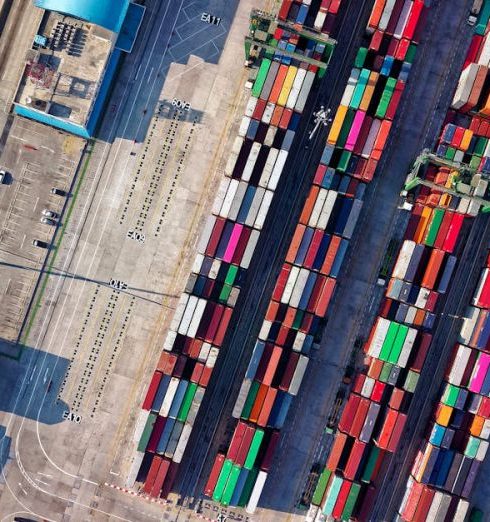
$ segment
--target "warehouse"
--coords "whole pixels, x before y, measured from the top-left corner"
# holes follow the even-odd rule
[[[82,2],[74,0],[34,0],[35,7],[44,8],[45,12],[31,48],[27,54],[25,68],[14,101],[14,113],[86,138],[94,135],[120,60],[123,53],[131,51],[142,20],[145,8],[128,0],[86,0]]]

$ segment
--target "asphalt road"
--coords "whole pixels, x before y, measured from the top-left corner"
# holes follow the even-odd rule
[[[322,127],[310,143],[308,133],[312,126],[313,113],[321,105],[335,109],[340,102],[373,2],[369,0],[356,0],[348,3],[336,38],[338,42],[324,80],[313,93],[307,106],[287,163],[256,250],[260,254],[255,256],[249,269],[247,283],[239,298],[222,354],[216,366],[188,445],[190,449],[184,457],[174,489],[184,498],[193,499],[201,493],[214,457],[224,435],[231,430],[229,425],[234,423],[231,412],[276,280],[317,165],[324,147],[327,129]]]

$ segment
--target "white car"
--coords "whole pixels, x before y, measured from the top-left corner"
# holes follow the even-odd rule
[[[55,212],[53,211],[48,209],[44,209],[42,212],[42,215],[48,218],[55,219],[56,219],[60,216]]]
[[[6,174],[7,174],[5,170],[0,170],[0,184],[3,184],[5,182],[6,178]]]

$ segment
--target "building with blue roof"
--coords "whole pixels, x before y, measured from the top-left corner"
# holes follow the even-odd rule
[[[46,11],[28,55],[23,75],[14,102],[14,112],[19,115],[49,125],[85,138],[91,138],[95,133],[123,53],[131,51],[144,15],[144,7],[128,0],[34,0],[34,5]]]

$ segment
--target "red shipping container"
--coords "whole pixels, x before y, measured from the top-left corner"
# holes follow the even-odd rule
[[[293,0],[283,0],[281,7],[278,14],[278,18],[282,20],[286,20]]]
[[[238,265],[241,263],[244,253],[248,245],[252,229],[247,227],[244,227],[241,232],[237,246],[233,254],[232,259],[232,263]]]
[[[162,487],[162,491],[160,497],[165,499],[169,494],[172,488],[179,468],[179,464],[175,462],[171,461],[169,468]]]
[[[190,381],[194,383],[199,383],[199,381],[202,375],[204,368],[204,364],[202,363],[196,363],[196,365],[195,365],[191,376]]]
[[[209,240],[206,249],[205,253],[207,256],[214,257],[222,233],[226,222],[224,218],[217,217]]]
[[[160,356],[158,364],[156,369],[167,375],[171,375],[177,360],[177,355],[174,354],[167,351],[163,351]]]
[[[445,240],[443,246],[443,250],[447,252],[452,253],[454,250],[464,219],[464,215],[459,213],[455,213],[452,220]]]
[[[248,453],[250,446],[252,440],[256,429],[252,426],[247,425],[247,428],[244,434],[242,442],[236,458],[235,464],[242,466],[244,465],[246,457]]]
[[[225,307],[220,304],[216,305],[216,306],[208,328],[205,336],[205,340],[211,343],[216,344],[214,341],[224,312]]]
[[[275,105],[276,106],[273,112],[270,124],[272,126],[278,127],[280,121],[283,113],[284,111],[284,107]]]
[[[314,319],[314,314],[309,313],[305,313],[303,316],[302,322],[300,327],[299,330],[304,333],[310,333]],[[298,311],[298,315],[300,312],[302,311]]]
[[[223,312],[219,326],[214,337],[214,345],[218,347],[221,346],[229,324],[233,311],[233,309],[229,307],[225,307]]]
[[[386,383],[384,383],[380,381],[376,381],[371,394],[371,400],[375,402],[381,402],[384,392],[386,388]]]
[[[344,477],[350,480],[354,480],[355,478],[361,461],[367,444],[359,440],[355,440],[348,459],[344,471]]]
[[[316,170],[315,175],[313,182],[314,184],[321,185],[321,184],[326,173],[327,167],[326,165],[320,163]]]
[[[289,356],[288,362],[285,370],[280,384],[279,389],[284,391],[288,391],[292,379],[299,359],[299,354],[295,352],[291,352]]]
[[[389,403],[389,407],[395,410],[399,410],[404,396],[406,392],[402,389],[398,388],[395,387],[392,392]]]
[[[422,11],[424,7],[424,0],[414,0],[410,12],[409,17],[402,36],[410,40],[414,38],[415,33]]]
[[[287,283],[292,266],[289,264],[285,263],[282,268],[277,280],[272,296],[272,299],[279,302],[281,298]]]
[[[361,399],[360,395],[351,394],[343,411],[338,424],[338,428],[343,432],[349,433],[351,427],[357,410]]]
[[[341,432],[338,432],[335,437],[329,456],[326,463],[326,468],[332,471],[336,471],[341,456],[347,439],[347,435]]]
[[[316,280],[306,308],[307,312],[314,313],[323,288],[325,284],[327,278],[323,275],[319,275]]]
[[[369,49],[376,52],[379,51],[383,39],[384,33],[385,32],[378,30],[376,30],[373,35],[370,42]]]
[[[276,398],[278,390],[275,388],[269,388],[261,409],[257,419],[257,424],[262,427],[266,427],[269,419],[270,414]]]
[[[366,116],[363,121],[361,127],[358,138],[355,145],[353,151],[355,155],[361,155],[363,149],[371,128],[373,120],[372,116]]]
[[[404,413],[399,413],[391,436],[388,445],[387,450],[391,452],[395,452],[401,439],[406,421],[407,417]]]
[[[489,418],[490,416],[490,399],[487,397],[482,397],[482,400],[479,407],[478,411],[478,415],[479,415],[485,418]]]
[[[405,520],[412,520],[414,516],[417,507],[424,488],[424,485],[414,481],[411,484],[411,489],[407,499],[407,501],[403,509],[402,516]]]
[[[208,385],[212,372],[213,368],[210,368],[206,366],[204,366],[201,377],[199,381],[199,384],[204,387]]]
[[[373,178],[377,167],[378,161],[372,157],[368,159],[368,160],[362,173],[362,179],[367,181],[371,181]],[[383,120],[386,121],[388,120]]]
[[[380,448],[387,449],[389,443],[398,418],[399,414],[396,410],[388,409],[380,434],[377,441],[375,441]]]
[[[435,490],[428,487],[425,487],[422,492],[422,494],[417,506],[415,514],[412,522],[425,522],[427,515],[432,503],[433,498],[435,494]]]
[[[444,214],[443,219],[440,226],[433,246],[438,249],[442,249],[444,244],[445,239],[449,230],[450,225],[455,212],[447,211]]]
[[[189,351],[189,357],[194,359],[198,359],[201,350],[204,343],[205,342],[199,339],[193,339],[192,342],[191,347]]]
[[[313,235],[313,237],[308,250],[307,254],[303,263],[303,266],[307,268],[312,268],[313,263],[317,254],[318,250],[324,235],[324,232],[321,230],[316,230]]]
[[[287,342],[288,336],[291,330],[283,325],[282,325],[279,330],[278,336],[277,336],[276,340],[276,344],[280,345],[281,346],[285,346]]]
[[[326,314],[331,297],[332,297],[335,286],[335,280],[331,278],[327,278],[321,294],[316,307],[315,312],[319,317],[324,317]]]
[[[411,42],[410,40],[406,38],[402,38],[398,43],[396,50],[394,54],[395,59],[402,61],[405,59],[407,52]]]
[[[161,490],[168,472],[170,465],[170,461],[164,458],[161,463],[154,483],[150,493],[151,496],[156,498],[159,497]]]
[[[255,375],[255,380],[261,383],[263,379],[271,357],[275,346],[271,343],[266,343],[258,366]]]
[[[143,487],[143,491],[147,494],[150,494],[159,470],[161,464],[163,459],[159,455],[155,455],[152,460],[148,474]]]
[[[374,379],[378,379],[382,370],[384,362],[379,359],[375,358],[374,357],[371,361],[368,371],[368,376]]]
[[[282,354],[282,348],[278,346],[274,346],[271,357],[267,366],[263,380],[263,384],[270,386],[272,382],[274,376]]]
[[[150,452],[155,453],[162,433],[166,422],[166,418],[158,416],[154,424],[152,432],[150,436],[146,450]]]
[[[278,311],[280,306],[278,302],[271,300],[268,307],[265,317],[265,320],[273,322],[277,316]]]
[[[185,355],[179,355],[176,362],[173,373],[173,376],[180,378],[181,378],[186,364],[188,359]]]
[[[349,433],[352,437],[358,438],[362,430],[371,401],[365,398],[361,398]]]
[[[342,513],[344,509],[346,501],[350,491],[352,483],[346,480],[342,484],[333,509],[332,512],[332,517],[336,519],[341,519]]]
[[[258,99],[258,100],[253,113],[252,116],[253,119],[260,121],[264,112],[265,108],[267,104],[267,101],[263,99]]]
[[[414,351],[416,353],[416,357],[414,361],[411,365],[411,369],[420,372],[424,364],[432,339],[432,335],[428,333],[423,333],[418,339]]]
[[[218,453],[216,457],[210,474],[208,480],[204,489],[204,494],[209,497],[211,497],[215,488],[222,467],[225,459],[225,455]]]
[[[154,400],[162,375],[159,371],[155,371],[152,378],[145,398],[142,407],[142,409],[149,411],[150,410]]]
[[[297,311],[295,308],[288,306],[287,309],[286,313],[282,322],[283,326],[290,328],[293,326]]]
[[[356,378],[355,379],[354,384],[352,388],[352,392],[359,394],[360,394],[363,386],[366,379],[366,375],[362,374],[357,374]]]
[[[454,148],[459,148],[460,145],[464,135],[466,129],[462,127],[458,126],[456,126],[450,145]]]
[[[235,461],[236,459],[245,434],[247,428],[247,424],[241,421],[239,421],[236,427],[229,447],[226,455],[229,460]]]
[[[386,113],[386,119],[393,120],[396,114],[397,109],[399,105],[404,89],[405,85],[402,81],[398,81],[388,106]]]
[[[305,225],[298,224],[290,244],[286,257],[285,261],[292,264],[294,263],[296,256],[304,234],[305,229],[306,229]]]
[[[316,202],[320,189],[319,187],[314,185],[310,189],[308,196],[305,202],[299,219],[299,222],[305,225],[307,225]]]
[[[273,456],[280,439],[280,435],[279,431],[273,431],[270,438],[269,442],[260,466],[261,470],[268,472],[272,463]]]
[[[286,108],[283,112],[281,118],[279,122],[279,128],[284,129],[282,130],[287,130],[289,124],[293,113],[292,109]]]

